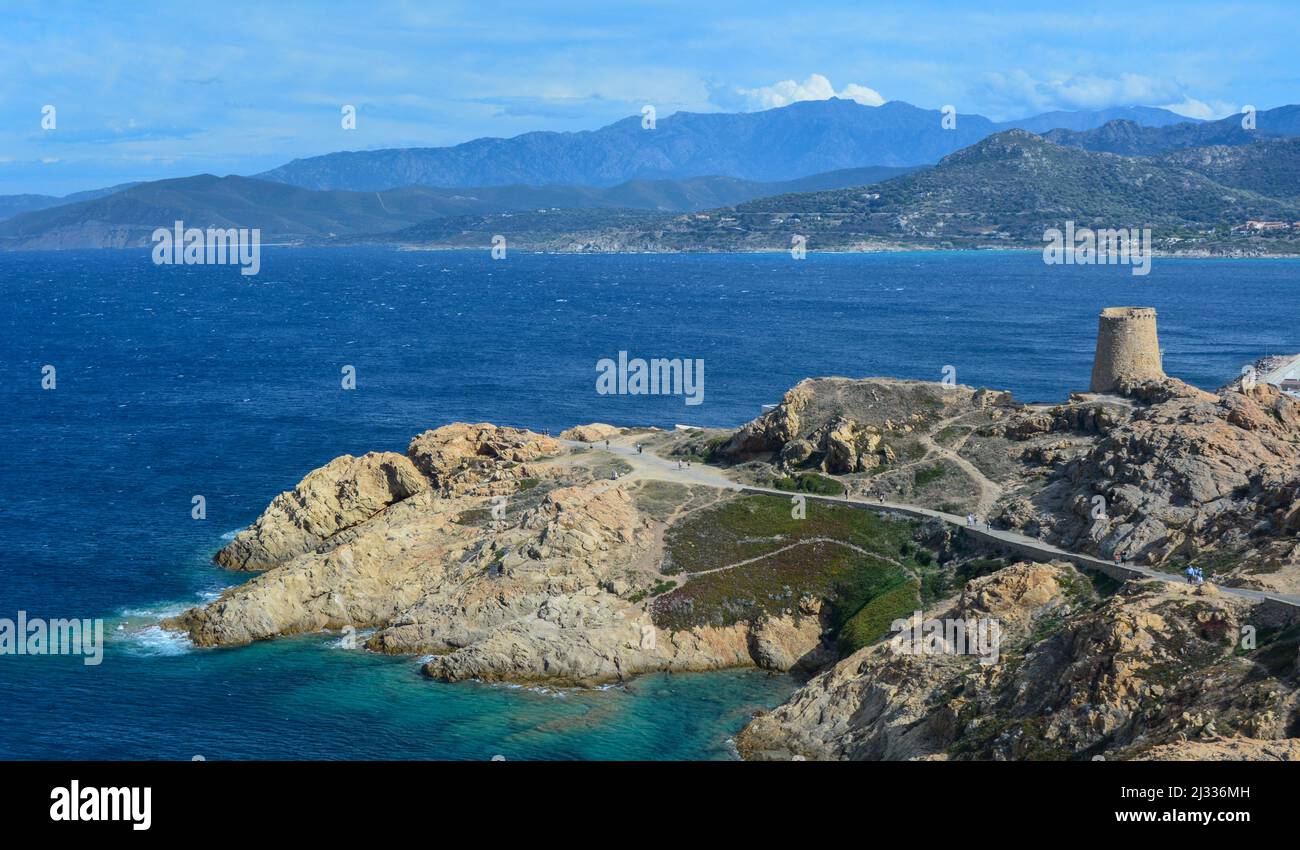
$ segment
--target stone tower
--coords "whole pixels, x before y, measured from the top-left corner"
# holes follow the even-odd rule
[[[1102,310],[1100,316],[1090,391],[1097,393],[1113,392],[1121,379],[1138,380],[1164,378],[1156,328],[1156,310],[1148,307],[1110,307]]]

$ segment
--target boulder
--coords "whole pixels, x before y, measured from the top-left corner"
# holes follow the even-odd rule
[[[559,439],[570,440],[587,443],[601,443],[608,439],[612,439],[622,435],[623,430],[615,426],[603,423],[593,423],[589,424],[576,426],[560,433]]]
[[[225,568],[242,570],[265,570],[312,550],[337,533],[365,522],[395,503],[408,498],[426,488],[429,484],[406,457],[389,451],[356,457],[344,455],[309,473],[294,489],[278,496],[250,527],[239,532],[231,542],[217,553],[214,560]]]

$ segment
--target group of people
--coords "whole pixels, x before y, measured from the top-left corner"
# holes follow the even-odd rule
[[[1189,584],[1201,585],[1205,579],[1202,568],[1190,565],[1186,568],[1185,573]]]
[[[978,528],[980,523],[976,515],[972,513],[967,513],[966,522],[967,527]],[[986,531],[991,529],[989,524],[986,520],[983,524]]]

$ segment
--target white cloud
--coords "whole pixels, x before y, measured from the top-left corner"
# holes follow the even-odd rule
[[[1181,102],[1163,104],[1161,107],[1187,117],[1208,120],[1212,120],[1222,118],[1239,111],[1230,104],[1220,101],[1209,103],[1204,102],[1185,94]]]
[[[1082,74],[1050,79],[1036,78],[1023,71],[987,74],[982,81],[982,94],[995,104],[995,110],[1023,110],[1027,107],[1036,111],[1095,109],[1118,106],[1132,106],[1182,102],[1186,96],[1182,85],[1173,80],[1157,78],[1135,73],[1124,73],[1109,77],[1092,74]]]
[[[850,99],[864,105],[877,106],[886,102],[878,92],[866,86],[854,83],[847,84],[843,89],[837,92],[827,77],[813,73],[802,84],[792,80],[784,80],[768,86],[751,89],[741,88],[737,90],[747,101],[752,109],[767,109],[784,106],[799,101],[824,100],[834,97]]]

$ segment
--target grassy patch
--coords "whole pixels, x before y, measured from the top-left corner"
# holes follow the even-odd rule
[[[944,477],[949,471],[946,465],[942,464],[921,468],[915,474],[915,486],[919,489],[924,487]]]
[[[671,580],[661,580],[648,589],[639,590],[629,596],[628,601],[634,604],[638,603],[648,597],[654,597],[659,596],[673,589],[677,586],[675,581]]]
[[[611,479],[616,471],[620,477],[632,471],[633,467],[628,463],[620,458],[606,456],[591,465],[590,470],[592,477],[597,480]]]
[[[841,652],[847,655],[888,635],[892,622],[909,617],[921,607],[921,585],[916,579],[903,579],[889,589],[875,596],[850,616],[837,631],[838,642]]]
[[[851,646],[883,635],[876,622],[907,602],[909,615],[919,598],[921,582],[914,577],[937,571],[932,554],[909,541],[918,524],[910,521],[889,521],[868,510],[809,502],[805,519],[792,519],[788,500],[774,496],[741,496],[696,512],[666,532],[664,572],[687,573],[689,581],[654,602],[653,615],[657,626],[670,629],[684,629],[699,625],[728,626],[766,613],[776,615],[796,608],[805,593],[829,603],[829,627],[836,636],[856,617]],[[756,557],[752,563],[720,569]],[[895,615],[883,623],[886,630]]]
[[[680,506],[688,502],[691,496],[690,489],[684,484],[654,480],[647,480],[642,482],[633,494],[633,500],[638,510],[657,520],[664,521]]]
[[[839,496],[844,494],[846,489],[843,483],[832,478],[815,473],[803,473],[796,476],[786,476],[773,479],[772,486],[776,489],[792,492],[800,492],[820,495]]]
[[[453,521],[461,525],[480,527],[487,525],[491,518],[491,514],[489,508],[475,508],[463,511],[456,516]]]
[[[925,457],[929,450],[920,441],[913,438],[886,442],[893,450],[897,459],[901,462],[910,462],[919,460]]]
[[[653,615],[656,625],[671,630],[687,629],[700,625],[723,627],[754,619],[762,614],[780,615],[787,611],[797,610],[800,598],[806,593],[832,604],[833,620],[848,620],[841,612],[858,610],[873,592],[891,587],[905,580],[905,573],[896,565],[833,543],[811,542],[740,567],[690,577],[684,585],[660,597],[654,604]]]
[[[694,513],[668,530],[665,535],[666,563],[676,572],[696,572],[715,569],[772,551],[800,540],[817,537],[845,541],[874,554],[901,560],[902,544],[911,540],[918,523],[910,521],[889,521],[872,511],[844,505],[808,501],[805,519],[792,519],[790,500],[779,496],[749,495],[734,498]]]
[[[963,426],[947,426],[936,433],[933,439],[939,444],[949,448],[962,437],[969,433],[973,429]]]

